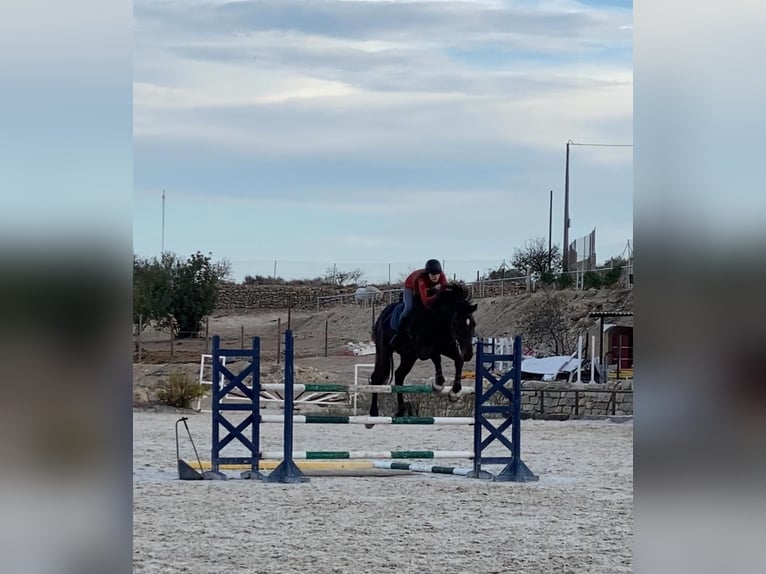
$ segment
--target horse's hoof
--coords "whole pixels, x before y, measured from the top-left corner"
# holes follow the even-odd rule
[[[453,390],[449,390],[451,391],[448,393],[449,400],[452,402],[454,402],[458,400],[459,398],[459,393],[457,393]]]
[[[444,386],[437,383],[438,382],[433,382],[432,384],[432,388],[434,392],[442,392]]]
[[[365,428],[367,429],[371,429],[376,425],[372,424],[365,424]]]

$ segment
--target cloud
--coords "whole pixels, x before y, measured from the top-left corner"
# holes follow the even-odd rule
[[[233,2],[203,2],[192,4],[178,1],[152,2],[137,1],[135,5],[136,19],[175,36],[223,35],[232,36],[268,30],[342,38],[379,38],[397,39],[411,37],[436,40],[440,43],[462,43],[467,39],[474,41],[482,35],[506,36],[518,33],[526,35],[532,34],[576,40],[598,38],[597,32],[611,33],[630,16],[630,10],[595,7],[579,4],[509,2],[505,3],[449,2],[378,2],[261,0]]]
[[[136,3],[137,32],[136,77],[134,92],[136,139],[206,141],[210,146],[278,154],[344,153],[353,151],[439,149],[445,140],[555,147],[570,137],[585,139],[625,139],[632,112],[632,76],[629,59],[619,49],[630,49],[630,38],[616,30],[627,18],[624,10],[602,10],[571,3],[549,3],[541,8],[521,3],[429,2],[388,3],[339,1],[319,2],[199,2],[191,9],[176,1]],[[593,51],[599,58],[584,61],[581,54]]]
[[[219,0],[135,0],[134,97],[135,181],[138,189],[168,188],[188,199],[202,218],[211,197],[238,212],[300,214],[307,222],[322,218],[325,252],[376,241],[369,222],[389,225],[392,236],[417,226],[424,216],[436,222],[428,240],[441,244],[457,231],[471,236],[455,248],[468,252],[470,240],[483,245],[487,236],[501,233],[504,243],[537,232],[538,220],[547,233],[548,189],[563,185],[565,141],[631,143],[633,103],[632,34],[622,28],[632,21],[631,9],[568,1],[474,1],[276,0],[230,2]],[[581,224],[611,216],[586,198],[610,194],[621,198],[630,193],[631,150],[578,150],[574,152],[573,173],[578,205],[571,206]],[[403,253],[402,245],[368,245],[372,249]],[[618,235],[622,219],[614,215]],[[609,213],[622,213],[612,203]],[[306,253],[319,246],[306,244]]]
[[[228,204],[243,209],[253,210],[270,208],[296,212],[300,211],[312,214],[318,212],[344,214],[360,216],[433,215],[439,212],[439,217],[454,209],[482,203],[488,205],[497,204],[498,200],[509,193],[505,191],[492,192],[484,191],[432,191],[418,189],[414,190],[390,190],[368,193],[322,191],[321,198],[311,193],[281,193],[280,197],[220,192],[216,197],[216,203],[221,205]],[[134,192],[137,197],[150,197],[156,195],[156,190],[141,189]],[[200,201],[207,201],[207,197],[196,195]],[[186,194],[191,202],[196,194]]]

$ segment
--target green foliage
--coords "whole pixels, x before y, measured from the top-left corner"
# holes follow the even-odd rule
[[[204,395],[204,390],[203,385],[196,380],[190,378],[187,374],[180,372],[176,372],[171,374],[158,391],[157,395],[159,400],[164,404],[179,408],[189,408],[192,402]]]
[[[602,287],[603,281],[602,275],[598,272],[589,270],[584,273],[583,278],[583,289],[589,289],[593,288],[595,289],[599,289]]]
[[[571,273],[560,273],[556,278],[556,284],[559,289],[566,289],[574,287],[575,279]]]
[[[133,314],[134,332],[138,331],[139,315],[143,320],[143,325],[152,323],[161,328],[170,326],[170,318],[173,318],[178,338],[198,337],[203,317],[213,311],[218,293],[218,283],[230,274],[230,266],[227,261],[213,262],[210,257],[198,252],[185,261],[170,253],[166,253],[159,259],[142,259],[134,256],[133,297]]]
[[[154,258],[150,260],[140,258],[134,255],[133,262],[133,316],[134,334],[137,334],[152,322],[156,324],[166,320],[170,313],[172,278],[171,271],[175,261],[175,256],[170,254],[164,254],[161,260]]]
[[[553,285],[556,281],[556,275],[552,272],[547,271],[541,274],[540,279],[541,284],[545,286],[549,286]]]
[[[172,301],[171,306],[172,314],[176,322],[179,338],[193,337],[198,335],[203,317],[214,309],[217,295],[217,285],[219,278],[209,257],[197,252],[185,264],[177,264],[174,269],[171,293]]]
[[[618,283],[621,278],[622,274],[622,265],[617,265],[603,274],[603,285],[607,287],[612,287]]]
[[[630,263],[629,260],[620,256],[614,256],[604,262],[603,267],[625,267]]]

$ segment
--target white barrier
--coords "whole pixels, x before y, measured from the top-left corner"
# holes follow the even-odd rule
[[[310,392],[306,393],[302,393],[293,400],[297,404],[305,404],[324,405],[335,404],[346,400],[345,393],[327,392]],[[212,363],[212,354],[202,354],[200,362],[199,379],[199,383],[204,386],[212,387],[212,365],[208,365],[211,371],[211,380],[204,380],[206,361],[208,358]],[[261,391],[261,402],[284,404],[284,399],[280,396],[270,391]],[[226,398],[235,401],[250,401],[245,397],[230,393]],[[196,411],[201,412],[201,401],[208,393],[197,399]],[[225,385],[226,380],[223,374],[221,374],[219,383],[221,386]],[[221,364],[226,366],[226,357],[220,357]]]
[[[354,386],[358,386],[359,382],[359,368],[369,368],[374,369],[375,364],[354,364]],[[353,392],[351,396],[353,408],[353,414],[357,416],[357,404],[358,392]]]

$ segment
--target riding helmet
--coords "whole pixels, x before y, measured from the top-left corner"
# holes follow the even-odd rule
[[[439,274],[443,271],[440,262],[435,259],[431,259],[426,262],[425,267],[425,271],[429,274]]]

